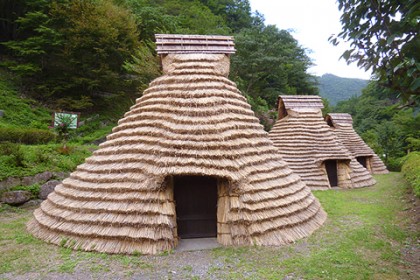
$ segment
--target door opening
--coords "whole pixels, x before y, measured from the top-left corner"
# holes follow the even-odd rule
[[[217,180],[215,177],[205,176],[174,176],[174,197],[176,205],[176,211],[178,234],[179,238],[194,238],[217,237]]]
[[[357,161],[364,167],[367,168],[367,158],[365,157],[356,157]]]
[[[337,167],[337,161],[335,160],[326,160],[325,162],[325,166],[328,177],[330,184],[331,187],[335,187],[338,186],[338,182]]]

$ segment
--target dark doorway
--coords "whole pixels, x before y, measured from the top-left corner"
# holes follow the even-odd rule
[[[366,168],[367,166],[367,158],[365,157],[356,157],[357,161],[364,167]]]
[[[184,238],[192,238],[217,237],[217,179],[213,177],[195,176],[174,176],[174,197],[176,205],[177,224],[179,237]]]
[[[325,166],[328,177],[331,187],[335,187],[338,186],[338,182],[337,167],[337,161],[335,160],[328,160],[326,161],[325,162]]]

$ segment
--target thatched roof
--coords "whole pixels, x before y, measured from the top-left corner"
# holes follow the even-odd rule
[[[324,106],[322,100],[319,96],[311,95],[282,95],[284,96],[279,96],[279,100],[278,98],[279,103],[283,103],[286,110],[293,109],[300,109],[298,108],[306,109],[313,108],[320,109],[324,108]]]
[[[341,162],[351,170],[348,175],[352,181],[342,185],[349,188],[369,186],[374,184],[375,182],[367,170],[360,165],[332,131],[323,119],[321,109],[323,108],[322,99],[318,96],[279,96],[279,106],[285,106],[285,108],[279,108],[279,118],[268,135],[278,149],[278,152],[282,157],[297,174],[300,175],[307,185],[313,189],[327,189],[331,187],[323,164],[326,160],[336,160]]]
[[[329,121],[329,125],[332,126],[336,127],[340,125],[348,124],[352,125],[353,124],[353,120],[350,114],[346,113],[329,113],[325,118],[328,123]]]
[[[369,168],[373,174],[385,174],[389,172],[386,167],[382,161],[374,152],[363,140],[357,133],[354,129],[352,124],[353,122],[351,115],[346,113],[329,113],[325,119],[327,122],[333,129],[339,139],[353,155],[355,157],[371,157],[372,159],[371,163]]]
[[[235,53],[234,42],[232,36],[220,36],[198,35],[190,35],[168,34],[155,34],[156,40],[157,52],[158,54],[179,53],[208,53],[227,54],[231,54]]]
[[[175,205],[171,178],[178,175],[213,176],[223,183],[218,186],[217,237],[219,242],[226,245],[281,245],[308,236],[324,222],[327,216],[310,190],[280,157],[244,97],[220,69],[220,64],[225,58],[224,54],[168,54],[171,65],[165,75],[155,80],[119,122],[103,144],[61,184],[49,196],[34,213],[34,218],[28,224],[27,229],[36,236],[49,242],[83,250],[113,253],[134,253],[152,254],[175,248],[178,239]]]

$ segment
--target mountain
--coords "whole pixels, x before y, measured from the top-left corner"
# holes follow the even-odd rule
[[[353,96],[358,96],[362,94],[362,89],[366,87],[368,83],[368,80],[359,79],[353,78],[344,78],[336,76],[332,74],[323,74],[319,79],[319,89],[320,95],[324,98],[328,99],[331,105],[335,106],[339,101],[347,100]]]

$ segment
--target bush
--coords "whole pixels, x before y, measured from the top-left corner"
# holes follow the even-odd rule
[[[7,141],[15,143],[30,144],[28,145],[35,144],[45,144],[54,140],[56,137],[54,133],[48,130],[37,129],[31,128],[25,129],[27,128],[14,128],[0,127],[0,142]]]
[[[413,152],[408,155],[402,167],[402,172],[404,176],[409,183],[413,188],[414,192],[417,197],[420,197],[420,152]]]
[[[405,157],[399,158],[391,158],[393,157],[389,158],[388,159],[386,163],[388,170],[391,171],[400,172],[403,164],[405,160]]]
[[[0,143],[0,155],[6,156],[8,157],[7,162],[9,164],[16,167],[25,167],[25,161],[24,163],[25,158],[24,153],[21,148],[20,145],[12,143],[6,142],[4,143]]]

